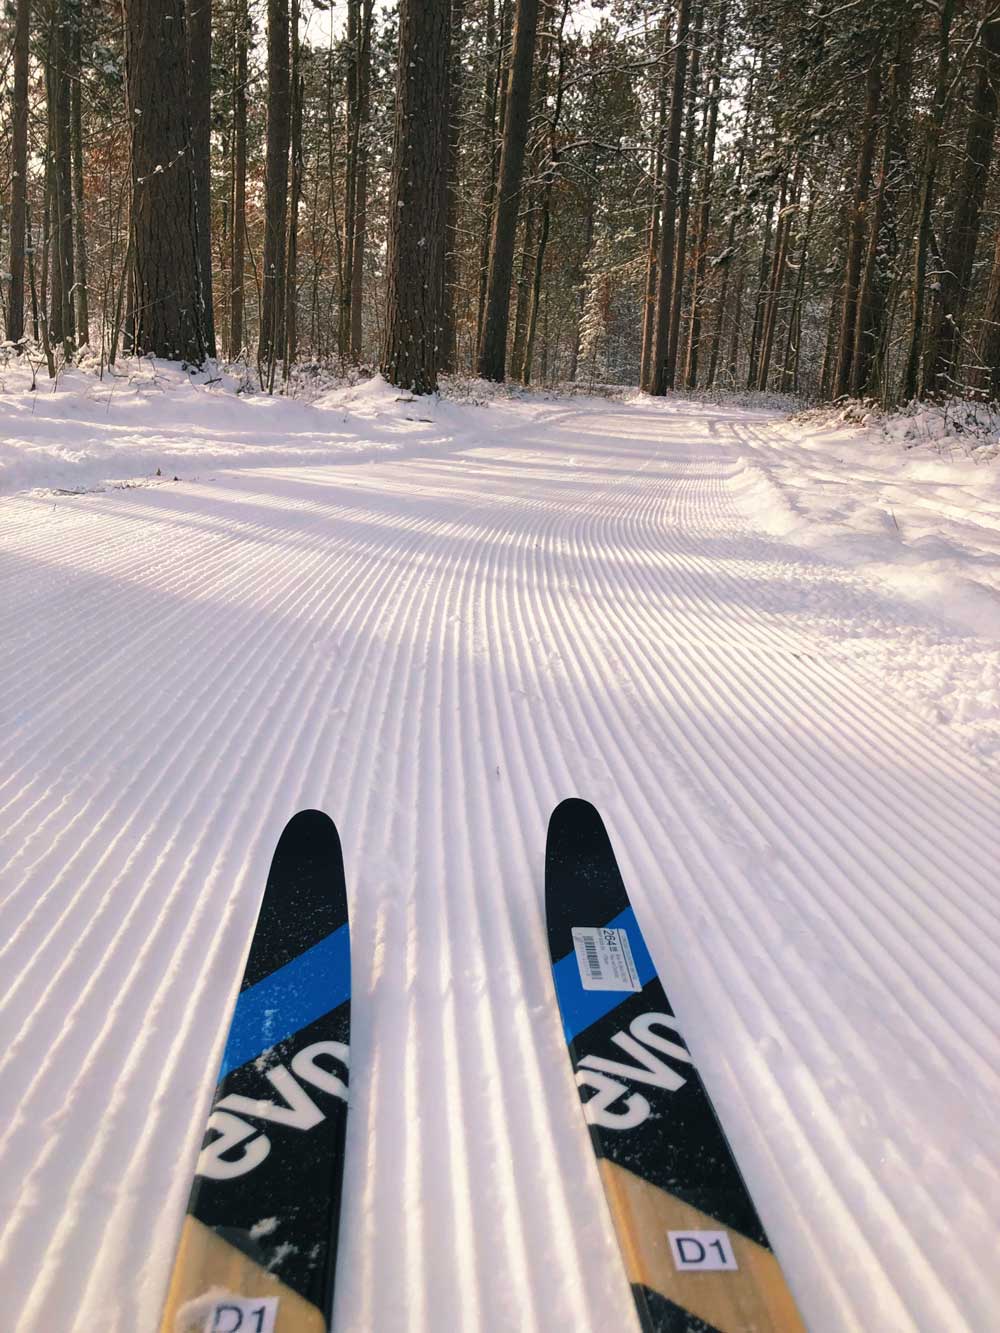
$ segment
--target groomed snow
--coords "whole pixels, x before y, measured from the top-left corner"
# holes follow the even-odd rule
[[[709,405],[530,398],[479,405],[405,400],[378,381],[302,403],[245,396],[158,368],[109,385],[79,371],[30,395],[9,369],[0,402],[0,709],[0,1039],[0,1276],[4,1325],[22,1333],[153,1333],[230,1011],[273,844],[288,815],[307,804],[328,810],[342,829],[352,915],[355,996],[352,1083],[336,1327],[345,1330],[593,1330],[636,1325],[566,1056],[548,970],[541,881],[546,817],[558,798],[579,793],[601,807],[654,958],[811,1330],[986,1330],[1000,1305],[995,1246],[1000,1200],[995,1128],[1000,1066],[996,878],[1000,857],[1000,645],[997,469],[931,454],[909,459],[872,434]]]

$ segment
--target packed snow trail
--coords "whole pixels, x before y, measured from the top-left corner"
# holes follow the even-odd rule
[[[981,1330],[994,1326],[1000,1291],[994,1248],[1000,1193],[995,1134],[1000,1038],[998,983],[1000,800],[983,764],[843,650],[845,632],[900,643],[934,628],[880,585],[756,531],[736,499],[740,449],[769,426],[751,415],[612,407],[536,415],[506,441],[380,461],[238,470],[193,482],[75,497],[31,495],[3,501],[0,976],[0,1273],[5,1325],[22,1333],[132,1333],[155,1328],[236,987],[275,840],[289,814],[308,805],[329,811],[342,830],[351,906],[355,1000],[352,1080],[336,1316],[337,1330],[580,1330],[635,1327],[633,1311],[567,1060],[548,965],[541,892],[546,818],[559,798],[579,793],[602,809],[648,944],[807,1323],[814,1330]]]

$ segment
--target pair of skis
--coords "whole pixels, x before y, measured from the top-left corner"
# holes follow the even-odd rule
[[[302,811],[287,824],[276,849],[231,1026],[161,1325],[161,1333],[328,1333],[332,1313],[347,1107],[350,1013],[350,959],[347,901],[340,841],[332,821],[318,811]],[[804,1327],[741,1175],[680,1033],[637,924],[602,819],[590,804],[573,798],[558,805],[549,824],[545,868],[547,920],[554,979],[570,1058],[644,1333],[796,1333]]]

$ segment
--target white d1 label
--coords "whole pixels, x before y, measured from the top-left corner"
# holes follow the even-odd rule
[[[703,1271],[738,1270],[738,1264],[728,1235],[725,1231],[703,1230],[687,1231],[667,1231],[675,1267],[679,1271]]]
[[[612,927],[572,927],[572,935],[582,989],[590,991],[626,991],[637,992],[642,990],[626,930]]]
[[[208,1312],[203,1328],[203,1333],[274,1333],[278,1302],[278,1297],[243,1298],[239,1297],[225,1297],[214,1302]]]

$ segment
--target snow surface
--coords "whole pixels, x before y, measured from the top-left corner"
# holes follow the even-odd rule
[[[342,829],[351,903],[355,997],[351,1097],[336,1328],[354,1330],[576,1330],[636,1327],[564,1045],[549,974],[542,906],[544,824],[558,799],[579,793],[603,810],[650,949],[811,1330],[985,1330],[997,1324],[1000,1167],[994,1141],[1000,1065],[996,879],[1000,856],[1000,618],[997,468],[911,451],[844,424],[794,423],[718,405],[525,398],[481,406],[403,397],[377,380],[301,403],[246,396],[157,367],[104,383],[77,371],[31,395],[9,369],[1,398],[0,877],[0,1277],[5,1325],[20,1333],[155,1330],[230,1010],[273,845],[288,815],[307,804],[328,810]]]

